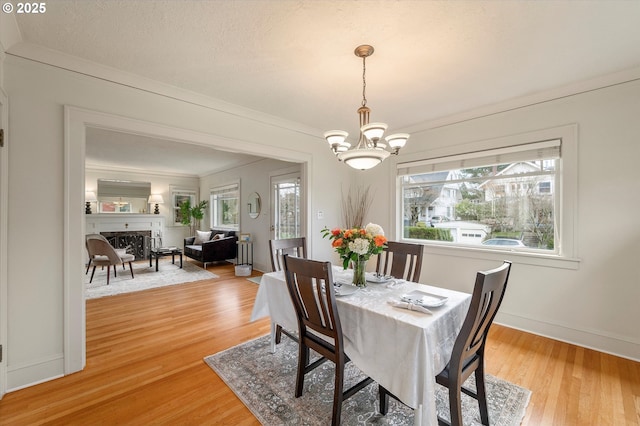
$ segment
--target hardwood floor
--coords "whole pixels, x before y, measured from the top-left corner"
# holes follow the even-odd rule
[[[87,367],[81,372],[7,394],[0,401],[0,425],[87,425],[106,424],[147,425],[151,424],[190,425],[202,424],[231,425],[259,425],[258,421],[234,394],[203,361],[204,357],[270,332],[268,318],[250,324],[249,318],[258,286],[241,277],[235,277],[233,265],[207,267],[221,278],[87,301]],[[487,347],[487,372],[530,389],[533,393],[523,423],[527,425],[640,425],[640,363],[634,362],[500,326],[494,324]]]

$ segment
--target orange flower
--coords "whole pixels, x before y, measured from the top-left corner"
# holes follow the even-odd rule
[[[341,233],[341,229],[340,228],[336,228],[332,230],[331,229],[331,233],[333,236],[337,236]]]
[[[364,229],[360,229],[359,231],[361,235],[366,235],[366,230]]]
[[[387,241],[386,237],[382,235],[376,235],[374,238],[375,245],[378,247],[380,247],[384,245]]]
[[[353,235],[353,230],[349,229],[347,229],[346,231],[345,229],[343,236],[348,239],[349,238]]]
[[[341,238],[337,238],[339,239],[335,239],[332,243],[332,247],[338,247],[342,245],[343,243],[343,239]]]

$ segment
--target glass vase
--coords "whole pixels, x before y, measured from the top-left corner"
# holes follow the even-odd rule
[[[359,287],[366,287],[365,268],[366,270],[366,260],[359,260],[355,261],[352,261],[353,273],[353,277],[352,284]]]

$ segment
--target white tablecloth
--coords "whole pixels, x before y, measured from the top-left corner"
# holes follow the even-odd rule
[[[350,295],[336,298],[343,331],[346,353],[360,370],[398,397],[406,404],[415,409],[415,425],[437,425],[437,417],[435,409],[435,377],[446,365],[470,303],[470,294],[409,282],[403,282],[390,288],[385,284],[368,283],[367,288]],[[273,344],[274,324],[278,324],[291,331],[297,331],[297,322],[294,309],[287,290],[283,271],[263,274],[251,317],[253,321],[270,315],[272,323],[272,350],[276,350]],[[386,302],[391,299],[399,300],[400,296],[416,289],[448,297],[447,303],[439,308],[433,308],[431,315],[394,307]],[[334,266],[333,271],[334,280],[349,279],[351,272]]]

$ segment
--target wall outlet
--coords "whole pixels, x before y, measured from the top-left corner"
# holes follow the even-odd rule
[[[318,210],[317,213],[317,219],[320,220],[324,219],[324,212],[320,210]]]

